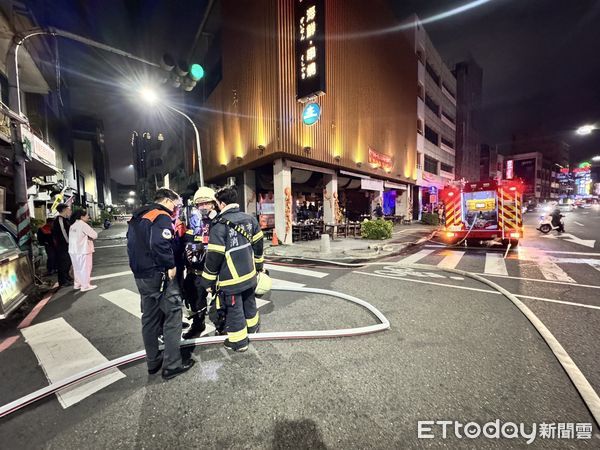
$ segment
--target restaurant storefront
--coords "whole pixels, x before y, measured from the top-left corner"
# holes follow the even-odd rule
[[[403,35],[367,34],[351,46],[334,37],[354,33],[358,30],[380,29],[394,24],[393,14],[385,0],[377,0],[368,4],[354,0],[343,4],[319,0],[256,0],[243,9],[225,2],[222,7],[221,57],[230,63],[222,67],[221,80],[207,98],[205,111],[198,116],[199,122],[208,124],[201,140],[208,183],[222,184],[234,176],[242,194],[244,210],[257,214],[264,228],[274,227],[280,240],[290,244],[296,235],[292,226],[308,221],[320,221],[325,225],[341,225],[370,218],[379,203],[387,217],[410,218],[413,201],[412,188],[416,183],[416,103],[417,77],[414,51]]]

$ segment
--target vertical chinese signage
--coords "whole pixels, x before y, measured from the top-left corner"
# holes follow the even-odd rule
[[[324,0],[296,0],[295,18],[296,34],[295,38],[296,42],[296,68],[297,100],[302,101],[325,93],[325,11]]]

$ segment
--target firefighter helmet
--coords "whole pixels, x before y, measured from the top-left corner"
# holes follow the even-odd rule
[[[205,186],[201,187],[195,192],[193,200],[194,204],[202,203],[211,202],[211,201],[216,202],[215,191],[208,187]]]
[[[258,273],[257,278],[257,286],[255,290],[255,296],[260,298],[270,292],[272,285],[272,280],[267,271],[263,271]]]

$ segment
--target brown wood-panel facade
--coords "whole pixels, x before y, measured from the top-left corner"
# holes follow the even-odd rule
[[[316,100],[323,111],[319,122],[311,126],[304,125],[301,118],[303,105],[296,101],[294,19],[295,0],[223,0],[223,31],[222,38],[223,78],[209,98],[206,106],[211,112],[200,119],[206,124],[203,139],[205,172],[208,180],[256,166],[282,155],[318,165],[366,173],[382,178],[415,183],[416,177],[417,66],[414,52],[401,32],[384,33],[378,32],[396,24],[386,0],[326,0],[326,93]],[[368,164],[368,148],[392,157],[393,169],[387,173]]]

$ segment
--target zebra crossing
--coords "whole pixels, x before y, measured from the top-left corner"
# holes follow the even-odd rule
[[[70,323],[62,316],[23,328],[21,332],[27,344],[34,354],[49,383],[55,382],[77,373],[97,366],[109,360],[93,344],[94,339],[85,336],[79,332],[77,323]],[[92,377],[70,388],[65,389],[55,394],[62,408],[68,408],[110,385],[126,377],[125,373],[115,368]],[[91,301],[103,300],[117,308],[112,311],[118,315],[124,313],[123,318],[130,317],[141,318],[140,297],[134,286],[105,291],[100,283],[100,290],[85,295],[94,297]],[[310,279],[321,279],[329,275],[329,273],[286,266],[267,265],[272,277],[274,287],[302,287],[309,283]],[[94,279],[107,281],[111,278],[130,275],[130,271],[99,276]],[[213,333],[216,329],[208,320],[202,336]],[[259,311],[271,302],[263,299],[256,299]],[[299,282],[300,277],[307,284]],[[292,278],[296,281],[291,281],[285,278]],[[184,315],[184,322],[188,319]],[[124,319],[124,323],[131,323]]]
[[[575,256],[558,254],[533,248],[522,248],[517,251],[509,253],[505,259],[502,251],[491,249],[456,250],[432,246],[431,248],[424,248],[397,261],[400,264],[421,264],[434,265],[440,268],[460,269],[486,276],[542,280],[549,282],[572,284],[592,284],[600,271],[600,253],[576,253]]]

